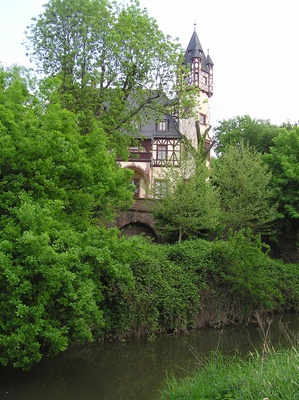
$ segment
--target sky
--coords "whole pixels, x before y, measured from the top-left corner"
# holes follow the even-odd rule
[[[168,0],[139,0],[141,8],[147,8],[149,16],[155,18],[162,32],[178,39],[182,46],[186,48],[194,30],[194,24],[203,49],[206,54],[208,49],[214,64],[214,94],[210,101],[211,125],[216,126],[219,121],[244,115],[257,119],[269,120],[278,125],[287,121],[294,123],[299,121],[299,27],[298,18],[299,4],[298,0],[187,0],[180,1]],[[0,62],[6,67],[16,63],[29,67],[32,66],[25,54],[26,50],[22,43],[25,37],[25,29],[31,22],[31,18],[39,15],[46,0],[0,0]]]

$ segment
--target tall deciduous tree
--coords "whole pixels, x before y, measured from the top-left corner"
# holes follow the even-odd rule
[[[27,79],[20,70],[14,68],[8,71],[0,69],[0,314],[0,363],[4,365],[10,364],[27,369],[35,362],[39,361],[44,353],[56,354],[65,349],[72,343],[92,340],[95,332],[102,332],[105,326],[101,303],[103,298],[101,281],[112,279],[116,275],[121,278],[130,279],[130,272],[110,254],[109,245],[117,238],[92,221],[97,216],[96,222],[104,223],[119,207],[132,199],[132,192],[129,173],[116,165],[114,154],[108,152],[106,146],[106,134],[96,127],[87,137],[80,135],[77,117],[70,111],[63,108],[56,98],[57,93],[51,81],[44,82],[42,91],[32,95],[33,86],[29,91]]]
[[[214,137],[216,144],[214,149],[216,154],[225,153],[226,149],[231,145],[243,142],[251,147],[254,147],[257,152],[264,153],[268,153],[273,143],[273,139],[278,135],[278,127],[272,124],[268,121],[252,119],[249,115],[239,116],[226,120],[220,121],[219,125],[215,128],[214,133],[215,133]]]
[[[115,161],[115,154],[107,151],[107,138],[103,130],[93,124],[93,130],[88,137],[81,137],[77,115],[62,107],[55,93],[56,82],[51,80],[43,83],[42,91],[35,96],[30,93],[25,79],[16,71],[1,71],[3,85],[0,90],[1,110],[1,149],[2,153],[0,158],[1,172],[1,193],[2,199],[0,206],[8,208],[17,204],[17,199],[20,192],[30,192],[35,199],[48,198],[52,200],[63,200],[65,209],[69,215],[77,219],[81,216],[85,220],[95,212],[95,207],[101,211],[101,217],[103,221],[121,207],[121,202],[129,203],[131,194],[129,188],[129,176],[130,172],[120,168]],[[42,97],[43,102],[39,101],[38,97]]]
[[[224,154],[217,159],[213,160],[211,177],[213,184],[219,189],[224,228],[227,230],[231,229],[235,231],[246,228],[250,228],[255,233],[270,233],[269,229],[272,222],[277,218],[276,207],[274,204],[274,193],[270,186],[271,176],[267,166],[262,161],[260,153],[246,145],[241,141],[238,145],[232,144],[227,147]]]
[[[281,233],[292,229],[299,230],[299,127],[293,127],[295,128],[290,130],[284,129],[280,129],[279,134],[273,141],[273,146],[271,147],[270,154],[265,154],[263,158],[268,165],[272,173],[272,185],[279,207],[280,226],[282,230]]]
[[[178,82],[178,70],[181,66],[179,46],[160,31],[155,20],[148,16],[146,9],[141,9],[138,2],[134,0],[129,3],[117,3],[106,0],[50,0],[45,6],[43,14],[36,18],[28,31],[27,44],[31,57],[37,62],[44,74],[61,78],[61,91],[64,95],[64,106],[81,113],[82,133],[88,132],[90,128],[89,121],[94,116],[100,120],[105,131],[116,136],[120,132],[136,132],[140,122],[147,118],[162,112],[160,96],[172,96],[177,90],[173,82]]]

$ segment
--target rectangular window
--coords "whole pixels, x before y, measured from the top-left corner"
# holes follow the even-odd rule
[[[207,118],[205,114],[200,114],[200,124],[205,125],[206,125],[207,121]]]
[[[163,120],[158,123],[157,124],[157,131],[168,131],[169,129],[169,121],[167,120]]]
[[[133,184],[135,188],[134,197],[138,197],[139,199],[140,195],[140,179],[136,178],[133,178],[132,180],[132,184]]]
[[[160,161],[168,159],[167,158],[167,145],[157,145],[157,160],[161,160]]]
[[[155,183],[155,198],[160,199],[165,197],[166,193],[166,182],[162,180],[156,180]]]

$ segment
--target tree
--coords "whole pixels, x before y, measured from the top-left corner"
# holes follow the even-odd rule
[[[156,220],[156,229],[163,237],[170,237],[177,234],[179,244],[184,237],[188,237],[195,235],[205,234],[209,231],[215,231],[218,225],[219,213],[219,207],[217,191],[213,188],[208,179],[208,171],[206,166],[202,163],[195,168],[194,159],[189,159],[184,160],[179,167],[169,167],[162,172],[161,177],[165,185],[165,190],[159,196],[153,207],[153,214]]]
[[[83,134],[90,131],[90,120],[95,116],[101,123],[101,127],[115,139],[121,140],[120,132],[137,133],[139,124],[154,115],[158,118],[165,109],[161,102],[161,96],[173,97],[177,90],[174,83],[179,81],[178,70],[182,68],[180,57],[180,47],[160,31],[155,20],[148,16],[146,9],[141,9],[137,1],[119,4],[105,0],[50,0],[45,6],[45,10],[28,29],[27,44],[30,56],[37,62],[43,73],[49,76],[59,76],[61,80],[60,90],[63,95],[63,106],[80,113]]]
[[[270,230],[271,224],[277,217],[276,207],[274,203],[274,193],[270,186],[271,176],[267,166],[262,161],[261,154],[241,141],[239,145],[233,144],[227,146],[225,153],[218,158],[213,160],[212,165],[211,179],[213,184],[218,188],[220,195],[220,201],[222,212],[222,218],[225,231],[229,230],[238,231],[245,228],[249,228],[255,233],[260,233],[269,234]]]
[[[17,206],[19,193],[23,191],[30,194],[35,199],[63,200],[66,213],[77,220],[81,217],[87,221],[94,215],[97,209],[103,222],[112,218],[115,212],[131,202],[130,177],[130,172],[119,167],[115,161],[115,154],[107,151],[107,138],[103,130],[94,125],[93,130],[88,137],[81,136],[77,117],[74,113],[62,107],[56,95],[56,82],[48,79],[41,84],[41,90],[36,95],[32,95],[27,86],[26,79],[13,69],[9,71],[1,71],[3,85],[0,91],[1,133],[1,149],[2,153],[0,158],[1,172],[1,200],[0,209]]]
[[[252,119],[247,115],[243,116],[239,116],[226,120],[222,120],[215,129],[215,134],[214,138],[216,143],[214,151],[218,155],[224,153],[229,146],[233,144],[240,144],[242,141],[251,147],[255,147],[255,150],[261,153],[269,153],[271,147],[273,143],[273,139],[278,135],[278,127],[272,124],[268,121]]]
[[[268,165],[272,173],[272,178],[271,185],[274,191],[276,199],[278,203],[280,233],[282,234],[291,230],[298,230],[299,224],[299,128],[295,126],[293,130],[281,129],[280,128],[278,136],[273,140],[273,145],[270,150],[270,154],[266,154],[262,157]]]
[[[55,355],[74,343],[93,340],[94,336],[103,333],[106,324],[101,306],[103,301],[103,282],[113,280],[113,276],[129,281],[131,277],[127,267],[117,261],[111,250],[111,243],[117,240],[117,232],[109,232],[99,226],[104,224],[115,211],[132,200],[132,191],[130,183],[130,173],[117,166],[114,154],[106,150],[106,134],[96,126],[87,137],[81,136],[76,114],[63,108],[56,98],[55,81],[45,80],[41,91],[33,92],[33,85],[29,91],[28,75],[16,67],[7,71],[0,69],[0,291],[0,363],[4,365],[11,364],[17,367],[28,368],[45,354]]]

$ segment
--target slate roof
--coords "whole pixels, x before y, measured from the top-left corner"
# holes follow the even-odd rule
[[[180,134],[178,132],[177,127],[177,123],[176,119],[172,116],[168,115],[165,115],[164,118],[162,116],[161,120],[166,119],[164,120],[168,120],[168,130],[164,131],[157,131],[157,122],[154,120],[150,121],[142,126],[140,131],[141,135],[148,139],[161,138],[169,138],[167,139],[176,138],[180,138]]]
[[[213,65],[213,63],[210,56],[209,55],[206,57],[200,42],[196,31],[194,29],[194,31],[191,38],[186,50],[184,58],[185,60],[185,64],[190,64],[192,59],[196,57],[201,59],[202,61],[202,70],[206,72],[209,72],[208,64]]]

